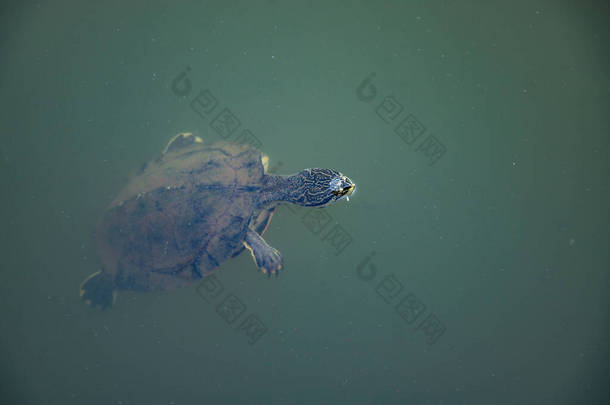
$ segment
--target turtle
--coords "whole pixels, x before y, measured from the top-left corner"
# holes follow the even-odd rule
[[[269,158],[253,146],[222,141],[209,143],[188,132],[175,135],[160,155],[143,166],[140,172],[128,182],[106,208],[95,229],[95,239],[102,269],[88,276],[80,285],[80,295],[91,307],[110,308],[115,301],[117,290],[145,291],[157,291],[186,286],[206,277],[226,261],[246,250],[250,252],[257,268],[268,276],[277,275],[282,268],[282,255],[262,238],[277,206],[283,202],[308,207],[323,207],[348,198],[355,191],[356,183],[335,169],[310,168],[291,175],[278,175],[267,172]]]

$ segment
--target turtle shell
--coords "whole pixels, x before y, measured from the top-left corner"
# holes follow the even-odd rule
[[[242,251],[246,232],[253,218],[261,217],[261,212],[256,209],[264,171],[260,152],[248,146],[225,143],[205,144],[191,134],[179,134],[168,146],[162,156],[146,165],[141,174],[131,180],[110,204],[97,228],[96,238],[104,272],[113,275],[116,287],[120,289],[159,290],[180,286],[199,279],[212,271],[228,258]]]

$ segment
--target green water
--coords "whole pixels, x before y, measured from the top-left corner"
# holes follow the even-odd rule
[[[67,1],[2,5],[0,17],[0,134],[1,237],[0,320],[0,403],[6,404],[398,404],[601,404],[610,402],[609,333],[609,97],[609,6],[603,1],[431,2],[276,2],[93,2]],[[264,238],[284,255],[285,269],[278,279],[263,277],[246,253],[224,264],[208,283],[160,293],[120,292],[112,310],[92,310],[79,300],[80,281],[100,267],[92,233],[105,207],[145,162],[158,155],[172,135],[189,130],[209,142],[223,138],[257,143],[270,157],[273,170],[286,175],[307,167],[333,167],[355,180],[359,188],[350,200],[322,210],[279,208]],[[225,108],[240,126],[231,134],[211,123]],[[202,95],[216,101],[200,116]]]

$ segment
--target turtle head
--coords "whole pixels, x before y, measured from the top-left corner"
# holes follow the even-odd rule
[[[299,179],[297,189],[299,198],[297,203],[300,205],[321,207],[329,205],[344,198],[349,200],[349,196],[355,191],[356,185],[346,176],[336,170],[330,169],[313,168],[304,170],[296,175]]]

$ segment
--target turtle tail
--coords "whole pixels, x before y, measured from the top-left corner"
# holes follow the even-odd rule
[[[112,277],[103,271],[99,271],[92,274],[84,280],[80,287],[80,297],[84,300],[93,308],[99,306],[102,310],[111,307],[115,300],[116,294]]]

